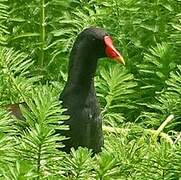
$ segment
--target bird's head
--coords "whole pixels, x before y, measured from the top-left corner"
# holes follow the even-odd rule
[[[87,47],[93,51],[99,58],[106,57],[110,58],[110,59],[122,64],[125,65],[124,59],[123,58],[121,54],[115,47],[112,40],[111,36],[106,32],[103,29],[99,28],[91,27],[86,29],[80,34],[79,38],[83,40],[84,39],[86,39],[85,43],[87,43]]]

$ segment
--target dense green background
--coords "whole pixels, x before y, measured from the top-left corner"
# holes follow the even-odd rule
[[[146,179],[166,179],[181,180],[181,145],[180,141],[181,121],[181,0],[108,0],[104,1],[100,0],[33,0],[0,0],[0,132],[0,179],[16,180],[39,179],[104,179],[108,180],[115,179]],[[58,151],[56,141],[61,141],[64,137],[57,137],[54,133],[54,128],[67,128],[60,126],[56,126],[55,123],[68,119],[61,113],[65,111],[61,107],[58,97],[66,81],[68,56],[76,36],[85,28],[92,26],[103,27],[113,38],[116,46],[122,53],[127,65],[124,67],[107,59],[100,60],[95,79],[98,99],[101,105],[105,136],[105,146],[99,155],[91,157],[91,151],[81,148],[77,151],[72,150],[71,156]],[[29,108],[21,106],[26,121],[20,121],[11,116],[3,109],[8,103],[26,102]],[[167,123],[167,116],[174,114],[171,122]],[[166,126],[160,126],[165,121]]]

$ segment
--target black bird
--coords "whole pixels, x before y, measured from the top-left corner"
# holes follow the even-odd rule
[[[66,114],[70,115],[70,119],[65,123],[70,126],[70,131],[63,131],[60,133],[70,138],[64,141],[63,144],[66,146],[62,149],[69,154],[71,147],[78,148],[78,146],[86,147],[93,150],[94,154],[100,152],[103,144],[102,121],[100,115],[100,110],[98,102],[96,96],[94,85],[94,75],[96,70],[97,64],[98,59],[104,57],[108,57],[120,63],[124,64],[124,60],[120,54],[113,45],[111,38],[103,29],[91,27],[84,30],[79,34],[74,44],[70,55],[68,75],[68,79],[65,86],[63,91],[60,96],[60,99],[63,103],[63,107],[67,108]]]
[[[96,94],[94,86],[94,75],[96,70],[97,64],[98,59],[104,57],[108,57],[117,62],[124,64],[124,60],[120,54],[115,48],[111,38],[103,29],[91,27],[84,30],[78,36],[74,44],[70,55],[68,75],[68,79],[63,91],[60,96],[60,100],[63,102],[63,107],[67,108],[66,114],[70,116],[69,120],[64,122],[71,128],[67,131],[56,131],[56,133],[61,133],[59,134],[64,135],[69,138],[63,142],[64,147],[62,150],[69,153],[72,146],[76,149],[80,146],[86,147],[93,150],[93,153],[97,153],[101,151],[103,144],[102,121],[100,115],[100,110],[99,105],[96,98]],[[19,104],[11,104],[6,106],[6,109],[19,119],[24,119],[20,109]],[[22,104],[26,106],[25,102],[20,104]]]

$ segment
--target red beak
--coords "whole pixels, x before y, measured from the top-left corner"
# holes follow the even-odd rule
[[[107,56],[108,57],[115,61],[117,61],[117,62],[122,64],[125,65],[125,62],[122,56],[116,49],[113,44],[113,43],[112,39],[108,36],[105,36],[104,38],[104,42],[106,46],[105,48],[105,52]]]

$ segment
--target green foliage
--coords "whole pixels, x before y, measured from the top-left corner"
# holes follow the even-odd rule
[[[70,157],[66,157],[64,161],[64,165],[65,175],[65,179],[91,179],[92,174],[91,176],[92,164],[93,162],[91,158],[91,152],[87,149],[80,148],[76,151],[73,149],[72,149]]]
[[[96,175],[96,179],[108,179],[115,176],[115,173],[116,175],[118,171],[118,167],[116,167],[116,160],[113,156],[113,155],[106,151],[102,152],[101,156],[98,156],[96,157],[97,163],[95,167]]]
[[[175,65],[172,52],[174,50],[168,44],[164,43],[161,44],[157,44],[157,46],[153,48],[151,48],[149,53],[145,53],[144,58],[144,62],[139,66],[140,70],[140,83],[145,83],[140,87],[145,91],[143,92],[147,94],[146,90],[150,92],[153,97],[154,95],[154,93],[161,91],[165,86],[167,80],[169,76],[169,73],[174,69]]]
[[[30,67],[32,66],[33,62],[29,57],[28,59],[28,55],[22,52],[16,51],[11,48],[12,49],[6,48],[2,48],[1,46],[0,53],[0,58],[1,56],[0,65],[1,82],[0,80],[1,88],[0,87],[1,92],[1,96],[3,99],[3,101],[18,102],[22,100],[18,100],[22,97],[22,91],[25,95],[29,92],[33,85],[39,78],[35,76],[36,77],[31,77],[30,72]]]
[[[7,0],[1,0],[0,5],[0,43],[1,45],[5,45],[7,44],[5,35],[9,34],[8,28],[6,24],[7,21],[9,17],[9,12],[8,8],[9,8],[7,5]]]
[[[54,171],[59,165],[59,163],[55,164],[54,165],[54,161],[61,161],[64,155],[57,148],[61,147],[61,141],[65,138],[54,134],[56,129],[63,129],[68,128],[59,125],[62,121],[67,119],[68,117],[64,115],[60,115],[65,111],[60,108],[60,104],[57,100],[55,92],[50,88],[46,86],[41,86],[31,91],[31,98],[26,100],[27,105],[25,106],[21,105],[22,112],[25,119],[23,120],[14,119],[12,127],[9,127],[12,121],[5,113],[4,118],[5,119],[1,118],[2,128],[4,133],[2,135],[1,141],[7,144],[3,147],[1,151],[2,157],[1,161],[4,162],[3,158],[7,157],[6,162],[7,162],[9,158],[9,166],[5,167],[2,171],[1,176],[7,179],[11,177],[14,179],[22,177],[20,176],[26,177],[31,179],[33,175],[38,178],[45,176],[51,176]],[[10,158],[12,154],[13,158],[11,160]],[[7,174],[8,171],[11,174]],[[60,174],[58,171],[56,174]],[[57,144],[57,140],[59,143]]]
[[[10,119],[5,111],[1,110],[0,113],[0,119],[1,117],[0,126],[0,172],[2,172],[4,167],[5,167],[7,163],[12,161],[16,157],[13,157],[13,155],[10,149],[12,149],[14,144],[12,137],[8,135],[5,135],[5,133],[13,131],[12,130],[11,126],[13,126],[13,124],[12,119]]]
[[[136,109],[135,102],[134,104],[135,96],[135,88],[137,84],[134,80],[134,79],[133,75],[129,73],[123,68],[120,65],[110,64],[109,69],[107,68],[106,67],[100,70],[100,75],[97,79],[96,84],[98,93],[97,94],[103,108],[102,113],[103,117],[107,123],[111,123],[115,124],[114,121],[117,120],[119,124],[123,122],[124,120],[124,116],[128,116],[126,112],[127,112],[128,108],[129,110]],[[126,114],[123,116],[122,112]]]
[[[0,130],[0,179],[6,179],[10,180],[21,179],[106,179],[146,179],[181,179],[181,145],[180,141],[181,119],[181,66],[180,62],[181,52],[181,0],[173,0],[148,1],[140,0],[108,0],[104,1],[98,0],[42,0],[38,1],[20,0],[0,0],[0,7]],[[68,129],[60,124],[69,117],[64,115],[58,98],[67,77],[67,64],[68,54],[77,35],[83,29],[90,26],[101,26],[111,34],[116,46],[122,53],[126,63],[126,68],[106,59],[101,60],[96,76],[96,89],[102,112],[103,122],[106,127],[104,138],[105,144],[101,153],[94,156],[91,151],[85,148],[72,149],[70,156],[56,149],[62,146],[63,137],[54,134],[56,129]],[[24,120],[17,119],[6,112],[5,108],[8,104],[26,102],[20,105]],[[166,126],[161,126],[172,113],[174,117]]]

